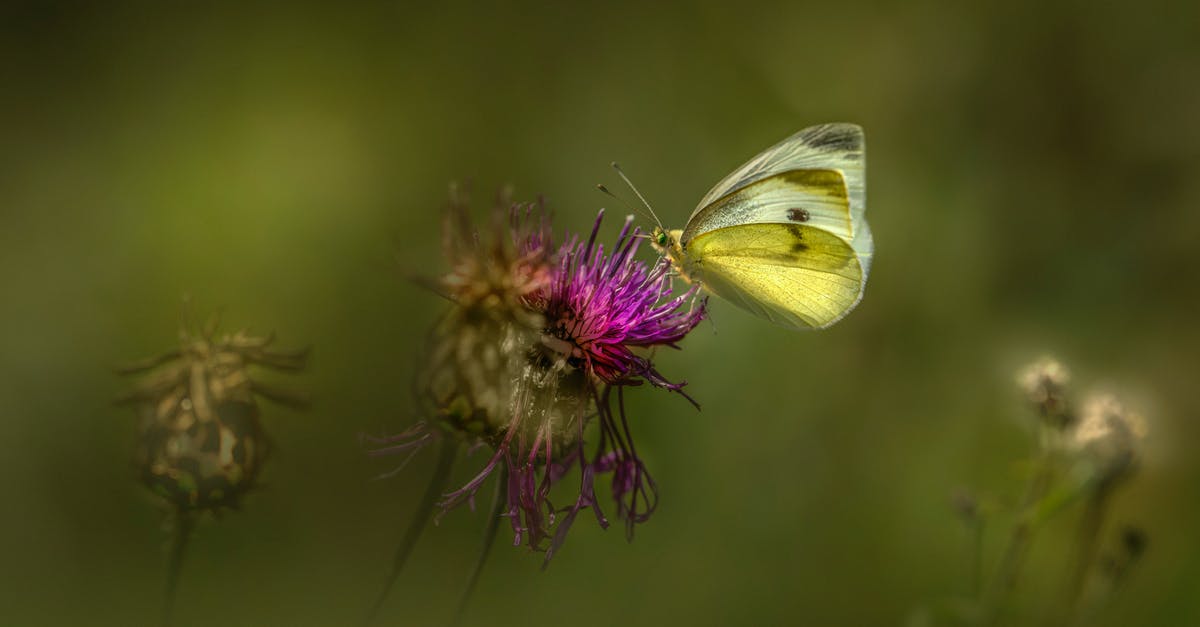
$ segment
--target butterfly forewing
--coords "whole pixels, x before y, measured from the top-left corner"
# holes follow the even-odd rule
[[[853,220],[849,207],[847,188],[843,174],[837,170],[823,169],[806,169],[785,171],[756,181],[733,191],[702,208],[694,214],[683,232],[681,243],[686,246],[694,236],[721,228],[743,224],[769,223],[806,225],[827,230],[848,241],[853,238]]]
[[[752,184],[786,172],[802,170],[834,170],[842,173],[852,224],[851,232],[857,229],[865,214],[865,144],[862,129],[858,125],[846,123],[832,123],[810,127],[800,131],[759,154],[717,183],[701,200],[684,230],[685,239],[702,234],[704,230],[692,225],[709,207],[721,199]]]

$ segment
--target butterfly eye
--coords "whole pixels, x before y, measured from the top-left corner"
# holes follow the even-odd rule
[[[668,237],[666,233],[660,231],[656,236],[656,241],[659,246],[666,246],[668,242]]]

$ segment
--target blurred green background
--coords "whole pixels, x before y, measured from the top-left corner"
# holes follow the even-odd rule
[[[245,511],[201,526],[184,572],[178,607],[179,625],[353,625],[370,603],[435,459],[428,451],[392,480],[372,480],[392,462],[367,459],[358,435],[401,429],[416,346],[441,304],[401,278],[396,261],[431,273],[442,268],[436,226],[450,180],[471,181],[479,208],[506,182],[521,199],[545,193],[561,227],[586,228],[606,199],[592,186],[615,181],[607,163],[618,159],[667,222],[680,226],[707,188],[754,153],[811,123],[849,120],[865,126],[869,146],[868,207],[878,251],[865,299],[853,314],[826,333],[788,333],[720,302],[680,351],[659,354],[662,373],[686,381],[703,410],[649,388],[631,394],[637,441],[661,489],[660,509],[632,543],[584,515],[548,571],[539,572],[540,556],[499,541],[466,619],[471,624],[903,624],[915,610],[967,591],[968,536],[948,502],[964,486],[1010,501],[1017,496],[1031,434],[1012,379],[1016,367],[1048,351],[1067,361],[1082,389],[1105,384],[1125,394],[1151,422],[1142,472],[1118,495],[1112,523],[1137,523],[1149,533],[1149,551],[1105,615],[1111,625],[1200,625],[1200,458],[1196,457],[1200,292],[1200,4],[1132,4],[908,2],[666,5],[610,2],[575,8],[529,4],[218,7],[189,3],[6,4],[0,11],[0,481],[6,512],[0,525],[0,622],[12,625],[150,625],[159,613],[166,540],[161,510],[134,480],[135,416],[109,402],[130,383],[111,374],[111,365],[173,347],[180,296],[190,292],[201,310],[224,307],[228,327],[277,332],[282,345],[313,345],[310,371],[294,380],[317,400],[308,414],[266,405],[263,418],[277,449]],[[483,515],[462,508],[427,530],[380,624],[435,624],[448,620],[478,547]],[[1074,523],[1070,514],[1040,537],[1018,598],[1035,610],[1056,591]],[[988,529],[989,566],[1002,539],[999,524]],[[458,465],[463,481],[483,460]]]

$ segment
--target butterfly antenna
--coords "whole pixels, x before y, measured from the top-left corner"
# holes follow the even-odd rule
[[[603,184],[597,184],[597,189],[623,205],[626,209],[639,214],[645,218],[657,220],[651,215],[647,214],[639,208],[631,204],[623,198],[617,196],[612,192]]]
[[[646,208],[660,229],[665,228],[645,198],[623,171],[617,162],[613,161],[611,165],[621,178],[630,188]]]

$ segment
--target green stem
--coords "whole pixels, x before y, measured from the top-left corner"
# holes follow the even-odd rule
[[[440,496],[444,492],[458,448],[458,441],[451,437],[443,437],[441,443],[436,467],[424,494],[396,551],[391,569],[380,593],[364,621],[365,626],[371,624],[376,618],[426,525]]]
[[[1044,450],[1039,456],[1035,473],[1027,487],[1021,506],[1018,520],[1015,522],[1006,547],[1002,555],[997,573],[991,582],[984,603],[982,625],[992,625],[998,623],[1000,607],[1004,604],[1015,588],[1035,531],[1035,514],[1036,506],[1045,495],[1050,487],[1052,476],[1051,456]]]
[[[453,625],[460,625],[467,606],[477,584],[498,532],[502,518],[502,513],[507,503],[507,487],[508,477],[507,466],[502,465],[497,481],[496,491],[493,496],[493,501],[487,526],[484,533],[481,551],[458,605]]]
[[[166,627],[171,625],[174,606],[185,553],[195,524],[195,519],[192,514],[185,512],[181,509],[177,509],[175,515],[173,536],[167,564],[165,593],[161,624]]]

